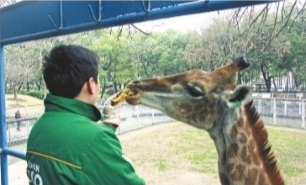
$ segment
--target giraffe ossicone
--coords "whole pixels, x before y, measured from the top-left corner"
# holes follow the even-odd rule
[[[236,77],[238,72],[247,68],[251,65],[244,57],[238,57],[231,63],[216,69],[210,72],[199,70],[193,70],[173,75],[147,79],[136,80],[127,85],[127,91],[130,95],[125,98],[128,103],[134,105],[142,104],[159,110],[171,117],[177,120],[207,131],[215,144],[218,155],[218,167],[220,180],[222,185],[282,185],[284,182],[282,175],[277,165],[276,158],[272,151],[268,141],[268,134],[260,117],[253,105],[251,99],[252,89],[250,86],[242,85],[237,86],[236,81]]]

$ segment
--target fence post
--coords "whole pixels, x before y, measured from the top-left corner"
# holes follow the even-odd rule
[[[26,121],[26,124],[27,136],[29,136],[29,121]]]
[[[155,115],[154,111],[155,112],[153,108],[152,110],[152,125],[154,125],[155,120],[155,116],[154,113]]]
[[[121,124],[120,124],[120,121],[121,121],[120,115],[121,116],[121,112],[123,112],[121,110],[122,109],[122,106],[119,108],[119,111],[118,111],[118,108],[117,111],[118,111],[117,114],[118,115],[118,120],[117,120],[118,127],[119,129],[118,129],[118,134],[120,134],[120,126]],[[118,113],[118,112],[120,112]]]
[[[301,105],[302,103],[302,115],[301,113],[302,119],[302,128],[305,129],[305,103],[303,99]]]
[[[141,128],[139,126],[139,117],[140,111],[139,106],[141,105],[137,105],[136,109],[137,107],[137,129]]]
[[[5,72],[4,53],[4,46],[0,44],[0,144],[1,170],[0,168],[1,176],[1,184],[4,185],[8,185],[8,157],[6,153],[2,152],[3,148],[7,147],[7,140],[6,125],[7,127],[6,120],[6,114],[5,85]]]
[[[277,99],[273,98],[273,124],[276,125],[276,100]]]
[[[287,114],[287,101],[285,101],[284,106],[284,112],[286,116]]]
[[[11,140],[11,130],[10,132],[11,129],[7,123],[6,125],[8,132],[8,136],[7,138],[8,142],[7,140],[8,144]]]
[[[258,99],[256,99],[254,100],[258,102],[258,112],[261,113],[262,111],[262,101]]]

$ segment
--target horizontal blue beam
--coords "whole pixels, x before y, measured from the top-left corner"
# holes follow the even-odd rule
[[[0,37],[0,45],[4,45],[38,39],[68,34],[97,29],[110,27],[133,23],[172,17],[227,9],[273,2],[271,1],[223,1],[213,0],[211,1],[152,1],[143,3],[142,1],[24,1],[0,9],[0,22],[1,26]]]
[[[4,147],[0,153],[4,153],[3,154],[12,156],[25,160],[26,158],[26,154],[23,152],[18,151],[7,147],[5,147],[5,149]]]

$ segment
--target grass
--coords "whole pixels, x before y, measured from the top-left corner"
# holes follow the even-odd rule
[[[306,182],[306,131],[302,130],[271,126],[266,126],[269,134],[269,138],[272,148],[278,160],[278,164],[284,175],[287,184],[300,184]],[[213,174],[216,178],[218,176],[217,161],[217,153],[213,141],[205,131],[186,126],[184,130],[177,132],[172,132],[173,136],[167,136],[171,138],[166,146],[174,153],[175,159],[179,161],[187,159],[191,164],[191,169],[196,172]],[[163,160],[155,160],[160,170],[167,170],[169,166],[178,167],[172,164],[176,163],[172,160],[169,160],[169,156],[164,156],[160,154],[159,158]]]
[[[158,159],[156,162],[156,164],[158,168],[159,171],[164,171],[170,167],[168,166],[166,160],[164,159]]]
[[[208,173],[217,174],[217,153],[215,147],[215,146],[212,140],[205,131],[198,129],[197,129],[190,127],[186,127],[189,129],[187,129],[182,133],[177,134],[173,137],[177,138],[177,140],[176,145],[174,145],[176,148],[176,152],[179,156],[184,157],[186,157],[192,165],[192,169],[195,171],[203,173]]]
[[[267,127],[269,134],[270,143],[272,144],[272,149],[275,153],[277,157],[279,166],[283,172],[286,180],[288,184],[299,184],[306,182],[306,130],[301,130],[288,128],[268,126]]]
[[[6,113],[9,118],[14,118],[14,115],[17,110],[20,110],[21,112],[21,116],[23,117],[27,115],[28,116],[32,117],[41,115],[44,109],[43,104],[43,100],[26,95],[24,95],[18,94],[18,96],[19,102],[17,106],[15,99],[14,101],[13,96],[15,95],[11,94],[6,94],[6,108],[7,112]]]

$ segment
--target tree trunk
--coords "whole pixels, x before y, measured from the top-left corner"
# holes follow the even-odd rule
[[[27,80],[27,91],[31,90],[30,89],[30,84]]]
[[[42,82],[42,78],[39,78],[39,80],[36,80],[35,83],[39,91],[41,90]]]
[[[104,95],[106,88],[106,78],[104,75],[103,80],[103,84],[101,93],[101,97],[100,98],[102,99]]]
[[[44,79],[43,82],[42,80],[43,84],[44,90],[43,88],[44,94],[44,100],[46,97],[47,93],[47,89]]]
[[[117,84],[114,80],[113,82],[115,93],[119,92],[118,91]]]
[[[275,91],[277,92],[277,87],[276,83],[275,78],[271,79],[273,80],[273,83]]]
[[[237,79],[237,84],[242,84],[241,78],[242,76],[241,72],[238,72]]]
[[[14,100],[15,100],[17,105],[19,105],[18,98],[18,93],[17,95],[18,89],[17,85],[16,87],[15,85],[14,92]]]
[[[262,61],[260,64],[261,71],[266,85],[267,92],[270,92],[271,90],[271,78],[268,73],[266,73],[264,69],[264,65]]]

